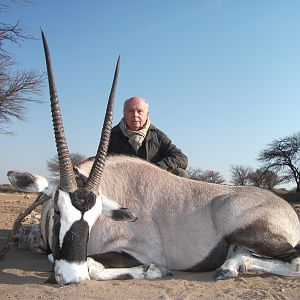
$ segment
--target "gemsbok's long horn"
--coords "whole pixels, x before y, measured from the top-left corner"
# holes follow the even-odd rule
[[[92,192],[97,195],[99,194],[99,187],[102,174],[105,163],[109,142],[112,125],[113,111],[114,101],[119,69],[120,59],[119,55],[115,70],[114,77],[110,94],[107,106],[106,111],[104,122],[101,135],[101,139],[99,144],[98,149],[92,169],[88,179],[86,183],[86,189]]]
[[[49,50],[45,36],[42,28],[41,31],[44,49],[46,62],[48,78],[50,95],[51,108],[53,124],[55,136],[56,145],[58,156],[59,161],[60,181],[60,189],[66,192],[74,192],[77,188],[77,184],[75,179],[75,175],[73,170],[73,166],[71,161],[67,144],[65,136],[64,131],[60,109],[58,99],[51,62],[51,59]]]

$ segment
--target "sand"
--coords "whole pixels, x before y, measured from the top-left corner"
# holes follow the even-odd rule
[[[45,284],[44,282],[48,277],[51,266],[45,255],[33,253],[27,250],[13,248],[0,263],[0,299],[125,299],[199,299],[300,299],[300,278],[289,278],[266,274],[259,274],[251,273],[241,275],[237,278],[214,282],[212,278],[214,272],[200,273],[175,272],[175,276],[167,279],[153,280],[99,281],[86,281],[76,285],[64,286]],[[21,210],[34,201],[34,196],[26,199],[23,194],[11,194],[1,193],[0,198],[1,203],[0,212],[0,247],[2,248],[14,220]]]

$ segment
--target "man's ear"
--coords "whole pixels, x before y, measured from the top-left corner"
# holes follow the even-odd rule
[[[126,208],[122,207],[115,202],[115,201],[104,198],[102,201],[102,213],[112,219],[116,221],[128,221],[133,222],[137,220],[137,218],[131,211]]]
[[[46,178],[42,176],[36,175],[26,172],[9,171],[7,174],[8,178],[12,185],[18,189],[19,190],[26,192],[43,192],[48,186],[48,182]]]

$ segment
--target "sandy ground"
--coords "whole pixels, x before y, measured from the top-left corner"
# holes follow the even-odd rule
[[[45,255],[31,253],[30,251],[13,248],[0,263],[0,299],[124,299],[204,299],[278,299],[300,299],[300,278],[287,278],[265,274],[261,275],[253,274],[242,275],[236,279],[214,282],[212,278],[213,273],[194,273],[176,272],[174,277],[168,279],[156,280],[98,281],[91,281],[83,282],[77,285],[65,286],[51,285],[43,283],[48,277],[51,266]],[[30,199],[25,199],[23,194],[0,194],[0,247],[2,248],[14,220],[17,215],[35,199],[32,195]]]

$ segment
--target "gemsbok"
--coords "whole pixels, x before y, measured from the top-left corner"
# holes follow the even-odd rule
[[[41,197],[49,197],[43,206],[41,229],[43,238],[46,243],[53,260],[53,278],[60,284],[76,283],[90,279],[101,280],[134,278],[139,279],[161,278],[170,275],[169,270],[194,271],[198,272],[217,269],[214,279],[222,279],[238,276],[239,272],[260,271],[287,276],[300,276],[300,224],[297,214],[289,204],[269,191],[253,187],[241,187],[212,184],[179,177],[137,158],[125,156],[106,156],[112,122],[112,112],[119,67],[119,59],[116,67],[98,150],[96,156],[73,167],[65,137],[47,42],[42,32],[49,84],[52,116],[60,168],[60,181],[58,186],[51,186],[45,178],[25,172],[8,171],[9,181],[19,189],[28,192],[40,192]]]

